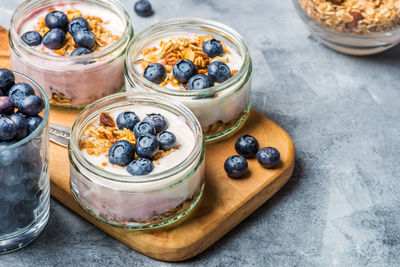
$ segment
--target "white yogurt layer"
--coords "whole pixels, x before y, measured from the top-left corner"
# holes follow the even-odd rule
[[[159,163],[154,165],[154,169],[151,174],[159,173],[171,169],[189,157],[195,145],[195,138],[193,133],[186,123],[184,118],[176,115],[169,111],[160,108],[138,104],[134,104],[129,108],[117,108],[107,113],[116,121],[117,116],[121,113],[127,111],[133,111],[141,120],[145,118],[147,114],[155,113],[160,114],[167,120],[168,126],[166,130],[174,134],[176,138],[177,143],[180,147],[168,155],[156,161]],[[122,167],[110,164],[108,160],[108,155],[99,155],[101,156],[89,155],[84,149],[83,154],[86,159],[96,166],[116,175],[123,175],[127,176],[132,175],[127,172],[126,167]],[[92,121],[94,126],[99,126],[99,120],[98,118]],[[107,166],[102,166],[105,161]]]

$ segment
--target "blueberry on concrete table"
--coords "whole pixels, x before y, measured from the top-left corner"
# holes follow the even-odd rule
[[[71,35],[74,36],[74,35],[77,31],[81,29],[85,29],[89,30],[90,28],[90,26],[87,20],[82,17],[79,17],[72,19],[70,23],[69,21],[68,28],[68,29]]]
[[[243,176],[247,171],[248,169],[248,165],[247,161],[244,157],[237,155],[233,155],[235,156],[231,156],[225,161],[224,166],[224,168],[228,176],[232,178],[239,178]]]
[[[11,99],[17,108],[22,99],[23,99],[27,96],[31,95],[35,95],[35,91],[34,90],[29,84],[25,83],[18,83],[14,85],[13,85],[9,91],[8,95]]]
[[[20,112],[25,115],[29,116],[33,116],[38,114],[42,111],[44,107],[44,103],[43,99],[39,96],[35,95],[29,95],[31,96],[27,96],[20,101],[17,106]]]
[[[10,89],[15,83],[15,77],[12,71],[11,71],[7,69],[0,69],[0,94],[4,95],[8,95],[8,93]]]
[[[137,1],[134,6],[134,10],[138,15],[143,17],[147,17],[153,14],[153,10],[151,5],[149,1],[145,0],[139,0],[141,1]]]
[[[219,61],[213,61],[208,67],[208,76],[216,82],[221,83],[227,80],[231,77],[231,71],[228,65],[223,62]]]
[[[31,134],[32,132],[36,130],[42,121],[42,117],[38,115],[35,116],[27,117],[27,122],[28,128],[27,135]]]
[[[59,49],[62,47],[63,47],[66,35],[64,31],[63,30],[58,28],[53,28],[55,29],[52,29],[48,32],[44,36],[42,41],[44,46],[50,49],[54,50]]]
[[[276,166],[280,161],[280,154],[278,150],[276,148],[272,147],[264,147],[259,150],[257,154],[257,159],[258,161],[263,167],[268,168],[272,168]]]
[[[151,134],[155,135],[156,133],[156,129],[152,123],[150,122],[144,121],[142,121],[138,123],[134,126],[134,134],[136,138],[136,139],[140,136],[144,134]]]
[[[17,128],[14,122],[8,117],[4,115],[0,115],[0,141],[3,141],[12,140],[15,136],[17,132]]]
[[[121,166],[126,166],[131,162],[133,161],[135,152],[133,145],[129,142],[124,140],[120,140],[120,141],[115,142],[111,147],[108,154],[110,163]]]
[[[244,136],[239,137],[235,144],[235,149],[237,153],[246,158],[248,158],[255,157],[257,153],[259,148],[259,144],[257,140],[253,136],[247,135],[242,135]]]
[[[222,45],[221,42],[215,39],[211,39],[213,40],[209,40],[205,41],[202,48],[204,53],[208,56],[212,58],[218,56],[222,55],[224,50]]]
[[[159,133],[167,129],[168,125],[167,121],[164,116],[160,115],[162,114],[150,113],[152,114],[148,114],[143,120],[143,122],[148,122],[152,124],[155,128],[156,129],[156,133]]]
[[[73,36],[75,43],[78,47],[83,47],[88,49],[92,49],[95,45],[95,37],[93,33],[88,29],[78,29]]]
[[[195,75],[197,71],[195,64],[191,61],[187,59],[182,59],[177,62],[176,63],[173,68],[173,74],[176,79],[180,82],[183,83],[187,83],[191,77]]]
[[[203,74],[198,74],[191,77],[188,82],[188,89],[191,90],[199,90],[209,88],[213,86],[214,84],[213,80],[211,79],[207,76]]]
[[[17,132],[15,138],[17,140],[21,140],[27,136],[28,130],[28,125],[25,116],[20,113],[14,113],[16,114],[12,114],[8,117],[15,123],[17,130]]]
[[[159,84],[165,80],[166,74],[166,70],[164,66],[162,64],[158,63],[152,63],[146,67],[144,71],[144,78],[154,83]]]
[[[161,150],[168,151],[176,146],[176,138],[174,134],[170,132],[166,131],[165,131],[158,134],[157,138],[159,142],[159,146]]]
[[[146,175],[150,173],[151,173],[154,168],[152,161],[146,158],[140,158],[134,160],[127,166],[127,170],[130,174],[135,175]]]
[[[21,36],[22,41],[26,43],[27,45],[31,46],[35,46],[40,45],[42,41],[42,37],[39,32],[35,31],[29,31],[25,33]]]
[[[138,156],[144,158],[152,159],[157,152],[159,148],[159,142],[157,138],[154,135],[150,134],[145,134],[143,135],[142,135],[136,140],[135,149]]]
[[[7,115],[8,115],[14,112],[14,104],[12,100],[9,97],[5,96],[1,96],[0,99],[0,114]]]
[[[134,128],[136,124],[140,122],[140,120],[138,116],[133,112],[129,111],[125,112],[123,112],[118,115],[116,120],[117,126],[119,130],[128,129],[133,131]]]
[[[78,56],[90,54],[92,53],[92,51],[84,47],[79,47],[74,50],[73,51],[71,54],[71,56]]]
[[[67,30],[68,24],[68,19],[66,14],[60,11],[51,11],[53,12],[49,12],[45,17],[45,22],[46,26],[50,28],[50,29],[57,28],[65,30]]]

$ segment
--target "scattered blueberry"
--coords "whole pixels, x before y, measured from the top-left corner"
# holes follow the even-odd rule
[[[78,29],[73,36],[75,42],[78,47],[82,47],[86,48],[91,49],[95,46],[95,37],[93,33],[88,29]]]
[[[15,83],[15,77],[12,71],[11,71],[7,69],[0,69],[0,94],[8,95],[8,93],[10,89]]]
[[[25,83],[18,83],[14,85],[13,85],[9,91],[8,96],[14,102],[15,106],[17,106],[18,108],[19,103],[26,97],[31,95],[35,95],[35,91],[34,90],[29,84]]]
[[[75,49],[71,54],[71,56],[79,56],[88,54],[92,53],[92,51],[86,48],[82,47],[79,47]]]
[[[144,78],[145,78],[150,81],[157,84],[163,82],[166,76],[166,70],[164,66],[162,64],[158,63],[152,63],[146,67],[144,71]]]
[[[228,65],[223,62],[219,61],[215,61],[211,63],[208,68],[208,76],[216,82],[221,83],[227,80],[231,77],[231,71]]]
[[[49,13],[48,13],[45,18],[45,22],[46,26],[50,28],[50,29],[57,28],[65,30],[67,30],[68,23],[68,19],[66,14],[60,11],[53,11]]]
[[[248,135],[243,135],[245,136],[241,136],[236,142],[235,145],[235,149],[237,153],[244,157],[248,158],[255,157],[257,153],[259,148],[259,144],[257,140],[252,136]]]
[[[32,46],[36,46],[40,44],[41,44],[42,40],[42,36],[36,31],[29,31],[25,33],[21,36],[21,38],[27,45]]]
[[[36,130],[42,121],[42,117],[38,116],[33,116],[26,118],[28,127],[27,135],[31,134],[32,132]]]
[[[176,146],[176,138],[174,134],[170,132],[166,131],[162,132],[157,136],[159,143],[160,150],[161,149],[165,151],[168,151]]]
[[[176,79],[180,82],[183,83],[187,83],[191,77],[195,75],[197,71],[195,64],[191,61],[187,59],[183,59],[181,60],[180,60],[174,65],[173,70],[173,74]]]
[[[4,96],[0,97],[0,114],[3,114],[8,115],[14,112],[14,104],[12,100],[8,97],[7,96]]]
[[[36,95],[31,95],[24,98],[19,102],[17,106],[20,112],[25,115],[29,116],[33,116],[38,114],[43,110],[44,106],[44,102],[42,98]]]
[[[27,136],[28,126],[25,116],[20,113],[16,113],[9,116],[9,118],[15,123],[17,130],[17,132],[15,138],[17,140],[21,140]]]
[[[205,41],[202,48],[204,53],[208,55],[208,56],[212,58],[218,56],[222,55],[224,50],[222,45],[220,41],[213,39],[211,40],[209,40]]]
[[[156,130],[152,123],[144,121],[137,123],[136,124],[134,127],[134,134],[136,138],[144,134],[151,134],[155,135],[156,134]]]
[[[139,137],[136,141],[135,147],[136,153],[140,156],[138,157],[146,158],[150,159],[154,157],[154,156],[157,152],[159,148],[159,142],[155,136],[151,134],[146,134],[139,136]]]
[[[264,147],[259,150],[257,154],[257,159],[258,161],[263,167],[268,168],[272,168],[276,166],[280,161],[280,154],[278,150],[276,148],[272,147]]]
[[[74,36],[77,31],[81,29],[85,29],[89,30],[90,28],[90,26],[87,20],[82,17],[79,17],[72,19],[68,26],[68,29],[71,35]]]
[[[0,116],[0,139],[1,141],[10,140],[14,138],[17,132],[17,128],[15,124],[9,117],[5,116]]]
[[[149,1],[145,0],[139,0],[141,1],[137,1],[134,6],[134,10],[138,15],[143,17],[147,17],[153,14],[152,6],[151,5]]]
[[[118,129],[121,130],[122,130],[125,128],[133,131],[134,128],[136,124],[140,122],[140,120],[138,116],[133,112],[129,111],[125,112],[123,112],[119,114],[116,121]]]
[[[199,90],[212,87],[214,84],[212,80],[207,76],[203,74],[197,74],[190,78],[188,82],[188,89],[191,90]]]
[[[143,122],[148,122],[152,124],[155,128],[156,129],[156,133],[159,133],[165,130],[168,126],[167,121],[164,116],[161,115],[161,114],[151,113],[153,114],[148,114],[143,120]]]
[[[65,33],[62,29],[56,28],[54,28],[47,32],[43,38],[43,45],[48,48],[53,50],[60,49],[64,44],[66,34]]]
[[[141,158],[133,160],[127,167],[127,170],[130,174],[135,175],[146,175],[150,173],[154,168],[153,162],[146,158]]]
[[[231,156],[225,161],[224,166],[224,168],[229,177],[234,178],[239,178],[243,176],[246,172],[248,168],[248,164],[246,159],[244,157],[237,155],[233,155],[235,156]]]
[[[109,151],[109,159],[110,163],[121,166],[126,166],[131,162],[132,162],[134,158],[135,152],[133,145],[129,142],[124,140],[122,140],[114,143],[111,147]]]

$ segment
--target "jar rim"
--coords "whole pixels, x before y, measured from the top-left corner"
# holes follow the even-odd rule
[[[24,138],[13,144],[0,149],[0,153],[1,152],[8,150],[14,149],[30,141],[35,137],[37,136],[39,132],[43,130],[43,129],[47,123],[50,111],[50,105],[47,97],[45,92],[41,86],[33,80],[25,75],[21,73],[15,71],[11,71],[18,77],[20,77],[24,79],[34,85],[39,91],[41,95],[41,97],[44,101],[44,108],[45,112],[41,122],[38,126],[34,131]]]
[[[75,164],[75,160],[85,169],[91,173],[99,177],[109,181],[136,184],[149,183],[164,180],[183,172],[200,156],[202,157],[201,161],[203,160],[205,152],[205,147],[203,135],[200,124],[194,114],[185,106],[179,102],[166,96],[158,95],[150,95],[147,93],[139,92],[134,94],[122,93],[108,96],[94,102],[88,106],[78,115],[73,124],[71,130],[71,138],[69,144],[70,162]],[[113,104],[118,107],[116,104],[121,102],[132,103],[144,103],[150,101],[153,103],[157,103],[169,108],[184,116],[187,121],[191,122],[195,143],[193,148],[188,157],[184,160],[171,168],[159,173],[144,175],[146,176],[121,175],[106,171],[96,166],[87,159],[79,148],[79,139],[83,129],[92,121],[92,119],[100,113],[99,108],[106,108]],[[197,164],[196,169],[198,168],[199,164]],[[86,178],[91,179],[91,177]]]
[[[64,0],[60,1],[52,0],[27,0],[19,5],[12,15],[9,34],[9,45],[14,51],[20,47],[25,52],[30,53],[39,58],[53,61],[62,62],[69,60],[92,60],[101,58],[113,53],[117,49],[125,44],[131,37],[134,34],[130,17],[123,4],[118,0]],[[24,43],[18,34],[16,25],[20,16],[26,9],[39,4],[50,4],[55,3],[60,4],[65,3],[84,2],[93,3],[99,6],[106,7],[105,5],[116,13],[121,17],[124,16],[126,21],[124,32],[116,42],[102,50],[89,54],[78,56],[69,56],[69,57],[47,54],[38,51]]]
[[[205,97],[211,96],[219,92],[230,88],[245,76],[249,76],[251,73],[251,59],[249,50],[243,37],[234,29],[219,22],[212,20],[194,17],[181,17],[177,18],[173,18],[161,21],[151,25],[140,32],[131,40],[128,46],[125,64],[125,76],[128,82],[133,86],[137,84],[145,88],[149,88],[163,94],[172,96]],[[226,81],[212,87],[200,90],[178,90],[164,87],[147,80],[136,71],[133,66],[133,57],[132,52],[136,49],[138,53],[144,46],[137,47],[148,41],[155,35],[171,29],[193,29],[203,30],[205,31],[214,32],[221,35],[229,40],[232,39],[238,44],[237,47],[243,54],[243,63],[237,74]]]

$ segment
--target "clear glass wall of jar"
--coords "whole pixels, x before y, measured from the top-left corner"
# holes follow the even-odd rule
[[[29,135],[23,139],[17,142],[4,141],[0,143],[0,254],[16,250],[23,247],[31,242],[41,233],[45,226],[49,217],[50,195],[48,164],[48,148],[49,144],[48,127],[49,103],[43,90],[38,84],[29,78],[21,74],[14,72],[17,83],[22,82],[29,84],[44,101],[45,105],[45,110],[40,114],[43,119],[39,126]]]
[[[9,42],[11,50],[11,61],[13,69],[30,77],[39,83],[45,91],[49,99],[52,106],[67,108],[80,108],[97,100],[105,96],[119,92],[124,88],[123,65],[125,52],[127,45],[133,35],[133,31],[130,18],[124,6],[117,0],[34,0],[22,3],[15,11],[12,17],[9,35]],[[108,13],[110,12],[121,20],[122,29],[121,30],[122,34],[117,41],[110,46],[90,54],[77,57],[50,55],[36,50],[24,43],[21,39],[21,28],[28,18],[40,10],[47,10],[54,7],[58,8],[64,5],[70,5],[74,3],[88,5],[88,8],[93,7]]]

